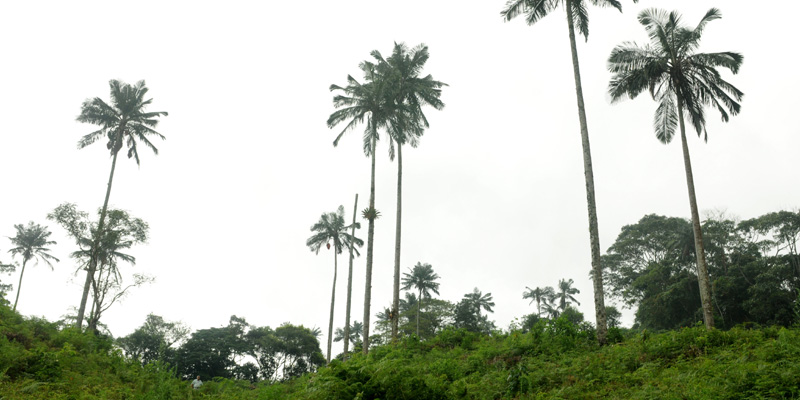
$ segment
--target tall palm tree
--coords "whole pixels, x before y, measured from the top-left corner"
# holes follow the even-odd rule
[[[12,310],[15,311],[17,306],[23,277],[26,265],[28,261],[35,259],[36,263],[40,260],[44,261],[52,270],[53,268],[51,260],[60,261],[49,253],[50,249],[45,246],[53,245],[57,242],[48,240],[51,233],[46,226],[42,226],[31,221],[26,225],[19,224],[13,225],[17,232],[14,237],[9,237],[13,247],[8,252],[12,254],[12,257],[18,255],[22,256],[22,266],[15,301]]]
[[[81,112],[76,121],[98,125],[100,129],[84,136],[78,142],[78,149],[84,148],[104,137],[108,140],[106,145],[112,156],[112,164],[97,231],[99,233],[103,231],[118,153],[126,144],[128,158],[134,158],[138,166],[140,162],[137,145],[143,144],[157,155],[159,151],[147,137],[157,137],[163,140],[164,136],[154,130],[157,126],[159,117],[168,116],[168,112],[147,112],[146,108],[152,103],[152,99],[145,99],[148,89],[143,79],[132,86],[117,80],[110,80],[110,105],[98,97],[85,100],[81,107]],[[79,309],[76,324],[80,328],[83,321],[89,290],[97,265],[97,254],[95,253],[90,262]],[[94,248],[98,247],[100,235],[95,240]]]
[[[404,273],[402,290],[407,290],[413,287],[418,290],[418,296],[416,322],[416,332],[418,338],[419,336],[419,318],[422,299],[431,297],[431,291],[439,295],[438,289],[440,285],[436,280],[440,278],[433,270],[431,265],[418,262],[413,269],[408,268],[412,273]],[[396,321],[397,318],[392,319]]]
[[[496,304],[492,301],[493,299],[491,293],[484,294],[475,287],[472,293],[465,294],[463,298],[471,303],[472,307],[476,310],[478,316],[478,320],[480,320],[481,314],[481,308],[489,312],[493,312],[492,307]]]
[[[344,330],[344,340],[343,359],[345,362],[348,358],[349,350],[349,345],[351,334],[350,318],[352,286],[353,267],[354,255],[353,256],[354,249],[350,245],[349,252],[348,275],[346,305],[346,320]],[[358,195],[356,192],[353,213],[353,219],[351,235],[355,236],[357,207],[358,201]],[[363,330],[363,326],[358,323],[358,330]],[[353,327],[355,330],[356,324],[354,321]]]
[[[565,310],[567,305],[573,302],[579,305],[581,304],[577,300],[573,295],[580,293],[580,290],[571,286],[575,283],[573,279],[565,280],[560,278],[558,285],[558,291],[556,295],[556,298],[559,302],[558,308],[562,311]]]
[[[343,87],[334,84],[330,86],[330,91],[338,91],[342,93],[334,96],[333,100],[334,106],[337,110],[330,115],[327,121],[327,127],[332,128],[346,121],[345,127],[334,141],[332,145],[336,146],[344,134],[366,120],[366,125],[363,137],[363,148],[365,155],[371,158],[371,175],[369,207],[363,211],[363,217],[368,220],[368,228],[365,293],[363,324],[363,353],[368,354],[369,344],[370,310],[374,239],[374,223],[380,214],[375,207],[375,152],[380,129],[389,129],[397,123],[396,111],[389,100],[388,90],[385,79],[381,79],[375,68],[374,64],[367,62],[361,62],[360,67],[364,74],[365,82],[361,83],[350,75],[347,76],[347,86]]]
[[[541,316],[542,304],[546,305],[550,303],[555,296],[555,292],[553,288],[549,286],[542,288],[538,287],[534,289],[532,289],[526,286],[526,290],[523,294],[523,299],[531,299],[530,305],[534,300],[537,304],[537,316]]]
[[[545,17],[563,3],[566,10],[569,38],[572,60],[583,154],[585,182],[586,189],[590,239],[592,274],[596,315],[597,337],[600,344],[606,344],[607,328],[604,300],[604,294],[600,256],[599,231],[597,217],[593,172],[587,122],[586,117],[575,36],[575,24],[577,24],[579,32],[588,41],[588,17],[587,2],[603,7],[612,6],[621,12],[622,6],[618,0],[509,0],[500,15],[507,21],[525,13],[527,25],[532,25]]]
[[[398,332],[400,277],[402,195],[402,147],[406,144],[416,147],[425,128],[430,127],[421,106],[428,105],[439,111],[445,106],[441,99],[441,88],[447,84],[433,79],[431,75],[421,76],[422,70],[429,57],[428,47],[422,43],[410,50],[404,43],[395,43],[391,55],[386,59],[376,50],[371,53],[376,62],[375,67],[390,89],[388,95],[392,97],[388,100],[394,103],[393,108],[402,118],[397,118],[397,123],[389,133],[391,138],[390,145],[390,159],[394,159],[395,145],[398,164],[397,189],[396,232],[394,265],[392,339],[396,341]]]
[[[356,246],[363,246],[363,241],[355,237],[346,231],[352,227],[345,225],[344,215],[345,215],[343,206],[339,206],[336,212],[322,214],[319,221],[312,226],[311,231],[315,233],[307,239],[306,243],[309,248],[317,254],[324,244],[329,250],[333,241],[334,257],[334,272],[331,303],[329,325],[327,349],[327,362],[330,363],[333,334],[333,324],[336,282],[338,270],[338,255],[346,248],[350,249]],[[358,250],[354,250],[358,255]]]
[[[705,325],[709,329],[714,326],[711,291],[688,146],[686,138],[684,121],[687,116],[697,133],[707,139],[704,106],[711,106],[719,111],[724,122],[729,121],[729,116],[738,114],[743,93],[721,77],[716,68],[726,68],[736,75],[742,63],[743,55],[734,52],[696,53],[704,29],[708,22],[721,18],[720,10],[712,8],[704,16],[695,28],[682,26],[681,16],[675,11],[668,13],[663,10],[649,9],[639,13],[638,20],[645,27],[651,43],[643,48],[629,41],[614,48],[609,58],[608,68],[614,74],[609,85],[609,93],[614,101],[626,95],[632,99],[645,90],[649,90],[652,97],[658,104],[654,119],[654,128],[657,139],[666,145],[673,139],[677,126],[679,126],[693,228],[698,279]]]

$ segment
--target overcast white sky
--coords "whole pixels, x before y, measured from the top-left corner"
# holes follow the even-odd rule
[[[154,99],[151,111],[169,111],[157,129],[168,139],[158,143],[159,156],[143,151],[141,166],[120,157],[110,203],[148,221],[152,230],[149,244],[131,249],[138,265],[124,269],[156,276],[156,283],[136,291],[105,314],[104,321],[116,337],[130,334],[151,312],[198,329],[223,326],[233,313],[256,325],[276,327],[284,322],[321,327],[326,340],[333,263],[331,252],[311,253],[304,243],[320,214],[344,205],[350,221],[354,195],[359,194],[359,211],[367,206],[370,162],[361,151],[361,128],[348,134],[337,149],[331,144],[339,129],[329,130],[324,123],[333,109],[328,86],[345,82],[374,48],[389,55],[394,41],[429,45],[431,57],[424,71],[449,84],[443,91],[444,111],[426,110],[431,125],[418,148],[404,151],[403,271],[419,262],[430,263],[441,277],[441,298],[455,302],[475,287],[493,294],[497,306],[492,317],[501,328],[535,308],[520,298],[525,286],[555,286],[560,278],[574,278],[586,319],[593,320],[588,229],[578,123],[565,17],[562,9],[529,28],[521,18],[505,24],[499,14],[506,1],[344,1],[303,2],[206,1],[68,2],[3,2],[0,8],[0,167],[3,188],[0,236],[14,236],[13,224],[33,222],[49,225],[58,243],[51,252],[62,260],[52,272],[44,264],[27,268],[19,305],[21,313],[56,320],[78,304],[84,275],[74,276],[73,241],[45,215],[62,202],[73,202],[88,211],[101,207],[111,160],[103,142],[78,151],[77,139],[97,128],[75,122],[83,99],[98,96],[108,101],[108,79],[145,80]],[[793,18],[800,10],[796,2],[783,3],[780,12],[741,1],[643,0],[637,4],[623,0],[624,13],[592,7],[589,43],[578,43],[594,163],[602,250],[609,248],[622,227],[649,213],[690,217],[679,143],[661,145],[650,127],[656,105],[647,95],[612,106],[608,100],[606,60],[613,47],[624,41],[648,41],[635,16],[647,6],[679,10],[693,26],[709,7],[720,7],[724,17],[706,27],[701,51],[741,51],[745,61],[739,75],[726,77],[745,93],[742,113],[725,125],[710,111],[707,145],[692,134],[690,141],[699,206],[703,211],[724,210],[743,219],[797,206],[800,199],[797,162],[800,134],[795,118],[800,80],[792,69]],[[378,150],[376,202],[383,216],[377,221],[372,310],[390,305],[395,217],[396,164],[389,161],[384,140]],[[352,316],[362,320],[365,260],[356,259]],[[340,262],[335,327],[344,326],[346,256]],[[0,238],[0,261],[9,262],[9,241]],[[0,279],[17,285],[18,273]],[[356,234],[366,240],[366,228]]]

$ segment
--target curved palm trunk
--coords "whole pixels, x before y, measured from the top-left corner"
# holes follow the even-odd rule
[[[370,307],[371,299],[371,283],[372,275],[373,253],[374,231],[374,214],[369,218],[366,268],[365,298],[364,303],[363,329],[362,333],[363,337],[363,354],[368,354],[369,346]],[[371,179],[370,192],[369,209],[375,211],[375,157],[376,144],[374,136],[371,145]]]
[[[327,362],[329,365],[331,358],[331,353],[333,333],[333,323],[334,313],[335,295],[336,283],[338,271],[338,267],[337,246],[334,246],[334,258],[335,264],[332,291],[331,306],[330,310],[329,327],[328,337],[327,344]]]
[[[107,189],[103,206],[101,212],[100,219],[98,223],[97,234],[93,245],[92,252],[88,269],[76,322],[76,326],[80,329],[82,327],[89,291],[93,277],[96,271],[97,263],[97,249],[99,245],[100,236],[103,229],[110,195],[117,158],[119,150],[117,148],[112,159],[112,165],[107,186]],[[120,132],[124,129],[121,127]]]
[[[19,283],[18,283],[16,296],[12,311],[16,311],[16,309],[21,289],[21,285],[25,269],[26,264],[28,260],[23,258],[23,263],[19,280]]]
[[[604,294],[602,272],[600,257],[599,232],[595,200],[595,195],[589,136],[584,103],[573,21],[573,16],[571,6],[572,0],[566,0],[566,6],[569,34],[578,108],[583,154],[590,237],[592,273],[593,283],[597,333],[598,342],[602,345],[606,343],[607,329],[604,301]]]
[[[396,228],[395,254],[394,261],[394,279],[393,296],[392,319],[392,340],[396,342],[398,334],[399,310],[400,265],[401,233],[401,213],[402,207],[401,203],[402,195],[402,147],[401,143],[397,142],[398,167],[397,186],[397,205]],[[416,336],[419,336],[418,331]]]
[[[349,257],[348,280],[347,289],[346,312],[346,321],[344,329],[344,344],[343,359],[345,362],[348,358],[350,331],[350,317],[351,301],[352,285],[353,263],[354,258],[353,253],[353,245],[351,241],[351,245],[349,251]],[[353,228],[352,226],[351,236],[355,237],[355,228],[358,199],[358,193],[355,197],[353,216]]]
[[[689,151],[685,133],[685,127],[683,118],[682,101],[678,95],[678,107],[682,149],[688,190],[694,236],[697,267],[698,282],[700,291],[704,322],[707,329],[714,328],[713,311],[711,301],[711,294],[709,278],[705,256],[701,227],[694,185]]]

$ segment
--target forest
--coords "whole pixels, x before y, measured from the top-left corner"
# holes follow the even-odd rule
[[[238,314],[233,300],[223,307],[232,311],[227,325],[193,329],[183,321],[151,312],[130,335],[115,335],[104,322],[127,300],[154,282],[157,277],[133,271],[142,246],[160,246],[146,220],[112,203],[113,189],[127,184],[114,175],[120,163],[141,165],[144,154],[159,155],[158,145],[168,137],[156,130],[169,112],[152,111],[154,100],[145,81],[109,80],[109,98],[93,97],[82,102],[76,121],[93,129],[77,139],[77,149],[105,147],[110,163],[103,201],[95,211],[69,201],[56,204],[37,221],[15,223],[7,241],[0,244],[0,399],[248,399],[651,398],[795,398],[800,390],[800,209],[778,209],[746,220],[723,211],[700,214],[687,138],[693,133],[707,142],[709,113],[727,122],[740,113],[744,94],[722,74],[737,75],[745,58],[735,51],[701,53],[699,44],[708,24],[722,18],[721,10],[711,7],[696,24],[684,20],[679,12],[648,8],[636,16],[650,43],[621,42],[607,57],[608,95],[612,103],[642,95],[656,102],[651,132],[660,143],[679,142],[689,206],[685,217],[648,214],[623,226],[611,246],[601,249],[592,154],[579,63],[576,40],[589,37],[589,4],[623,10],[618,0],[509,0],[499,13],[503,21],[535,25],[552,13],[567,20],[585,193],[589,257],[584,264],[592,286],[579,288],[573,275],[529,286],[520,280],[518,297],[529,309],[504,327],[492,319],[498,304],[486,281],[475,280],[472,290],[454,298],[440,295],[453,282],[440,276],[434,261],[402,259],[403,249],[403,151],[418,148],[433,119],[428,115],[446,111],[443,96],[451,86],[424,72],[431,55],[428,46],[395,42],[387,54],[373,49],[343,85],[330,84],[333,111],[326,120],[335,147],[357,147],[370,162],[369,192],[361,207],[356,193],[351,216],[337,200],[316,220],[294,222],[310,225],[305,237],[292,237],[314,254],[333,257],[330,303],[313,305],[330,311],[328,319],[310,327],[289,321],[273,326],[247,322],[258,316]],[[65,265],[82,281],[73,310],[53,321],[19,312],[21,290],[37,291],[36,281],[24,280],[26,269]],[[396,164],[396,182],[376,179],[376,161],[380,144]],[[391,295],[373,296],[373,268],[391,268]],[[395,208],[377,209],[376,183],[395,183]],[[393,213],[393,238],[375,235],[382,213]],[[374,259],[378,240],[392,242],[392,265]],[[363,265],[364,299],[353,293],[354,266]],[[54,253],[54,233],[71,241],[69,254]],[[585,316],[577,295],[591,293],[593,314]],[[340,266],[347,283],[346,293],[337,293]],[[350,315],[356,301],[363,301],[363,315]],[[622,322],[626,311],[633,312],[632,324]]]

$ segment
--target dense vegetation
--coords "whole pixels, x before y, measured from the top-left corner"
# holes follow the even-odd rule
[[[393,344],[374,347],[368,355],[356,354],[346,362],[335,360],[315,373],[288,380],[252,382],[248,379],[214,378],[197,390],[189,389],[188,380],[176,378],[176,368],[159,360],[142,364],[138,358],[126,357],[112,339],[37,318],[24,318],[10,309],[6,300],[0,308],[0,399],[32,399],[355,399],[612,398],[785,398],[800,396],[800,329],[780,327],[736,327],[728,331],[708,330],[700,326],[658,333],[609,329],[609,340],[614,343],[600,348],[591,324],[570,322],[566,315],[554,320],[543,319],[526,328],[514,327],[507,332],[478,333],[448,328],[430,340],[422,341],[411,335]],[[800,312],[796,303],[793,312]]]

